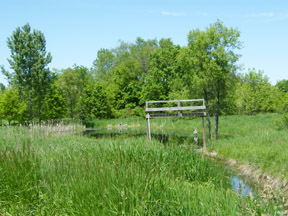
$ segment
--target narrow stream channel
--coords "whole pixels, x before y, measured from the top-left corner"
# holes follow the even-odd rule
[[[97,139],[98,138],[102,138],[107,137],[112,139],[113,138],[121,136],[131,137],[135,137],[146,136],[146,131],[138,130],[134,130],[128,131],[130,130],[120,131],[113,129],[108,130],[106,129],[87,129],[82,133],[86,136],[92,137]],[[181,145],[186,146],[190,146],[194,148],[194,149],[201,148],[202,144],[203,141],[201,139],[197,139],[198,143],[195,142],[195,137],[189,136],[173,135],[169,135],[162,131],[160,132],[151,134],[153,140],[154,139],[159,140],[160,142],[164,144],[171,143],[181,143]],[[240,195],[245,196],[252,194],[252,195],[256,195],[255,191],[250,185],[246,183],[246,181],[239,176],[234,173],[230,172],[229,171],[229,175],[231,183],[231,188]],[[223,164],[220,166],[224,166]],[[190,144],[193,143],[192,145]]]
[[[231,173],[230,175],[231,181],[231,185],[233,190],[237,192],[239,194],[243,196],[247,196],[251,194],[254,195],[256,194],[252,187],[247,184],[243,179],[236,175]]]

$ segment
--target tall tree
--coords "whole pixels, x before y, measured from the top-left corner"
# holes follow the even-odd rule
[[[142,103],[148,100],[164,100],[169,99],[169,94],[171,90],[170,88],[176,77],[175,66],[175,59],[181,47],[174,45],[171,39],[161,39],[159,43],[159,48],[154,50],[150,56],[150,67],[148,73],[145,77],[145,81],[142,90],[142,99],[141,97]]]
[[[157,40],[148,40],[146,41],[141,38],[137,38],[135,43],[126,43],[120,40],[120,44],[115,48],[110,50],[102,49],[97,53],[97,59],[94,61],[93,66],[94,71],[97,82],[103,82],[103,89],[106,93],[108,99],[107,103],[111,110],[114,117],[126,116],[134,113],[139,114],[139,110],[141,105],[140,98],[142,86],[146,77],[144,76],[148,73],[150,66],[150,58],[151,54],[158,46]]]
[[[203,95],[207,103],[208,115],[209,120],[209,113],[214,114],[215,124],[215,137],[217,140],[218,134],[218,129],[220,109],[222,104],[222,100],[226,97],[230,83],[234,79],[231,79],[237,68],[237,62],[240,56],[236,52],[236,50],[241,48],[241,42],[239,41],[240,33],[237,29],[226,27],[220,20],[210,25],[204,32],[198,29],[190,31],[188,35],[188,48],[192,51],[190,52],[192,60],[193,70],[197,77],[199,86],[203,90]]]
[[[57,82],[56,80],[56,85],[64,94],[66,98],[67,103],[69,107],[68,110],[69,110],[71,119],[75,119],[75,113],[79,114],[81,110],[80,97],[89,79],[93,79],[92,75],[91,75],[89,70],[85,67],[76,65],[72,68],[68,68],[61,71],[63,72],[59,75]]]
[[[33,123],[33,98],[37,97],[38,105],[38,118],[41,122],[41,107],[45,94],[46,85],[49,85],[50,70],[46,67],[52,60],[51,54],[46,52],[46,41],[43,33],[38,30],[31,30],[30,24],[25,24],[22,28],[18,27],[12,34],[12,36],[8,38],[7,43],[11,53],[10,59],[8,59],[10,66],[14,70],[11,75],[7,74],[8,78],[11,76],[19,91],[20,99],[28,101],[29,106],[30,122]]]
[[[97,80],[103,79],[112,69],[115,64],[115,57],[113,54],[113,52],[107,49],[100,49],[97,53],[97,58],[93,63],[93,69]]]

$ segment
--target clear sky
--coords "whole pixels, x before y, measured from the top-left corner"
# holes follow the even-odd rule
[[[46,48],[52,55],[53,59],[49,67],[60,69],[71,67],[75,64],[90,68],[97,55],[97,51],[102,48],[113,48],[117,46],[119,41],[134,42],[138,36],[146,40],[151,39],[171,38],[174,43],[183,46],[187,46],[187,35],[190,30],[198,28],[203,30],[212,23],[219,19],[227,26],[237,28],[241,33],[240,40],[245,44],[241,52],[242,56],[239,62],[244,66],[243,72],[247,72],[248,68],[253,68],[257,70],[263,70],[273,84],[282,79],[288,79],[288,0],[216,0],[173,0],[147,0],[143,1],[131,0],[107,0],[103,1],[91,0],[0,0],[0,24],[1,29],[0,36],[0,65],[4,65],[6,69],[10,69],[7,60],[11,54],[7,46],[7,40],[15,29],[29,23],[31,27],[44,33],[46,40]],[[4,77],[0,74],[0,82],[6,84]]]

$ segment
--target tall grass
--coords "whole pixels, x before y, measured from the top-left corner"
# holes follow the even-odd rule
[[[279,176],[282,178],[288,178],[288,172],[287,168],[288,162],[288,150],[287,146],[288,140],[288,129],[285,127],[279,129],[279,121],[280,123],[284,115],[278,114],[261,114],[253,116],[236,115],[234,116],[221,116],[219,124],[219,137],[216,142],[213,138],[212,141],[208,140],[208,149],[211,151],[216,150],[218,154],[228,159],[232,158],[242,163],[250,163],[255,164],[264,172]],[[203,138],[202,119],[198,117],[192,118],[175,118],[151,119],[151,133],[161,133],[165,135],[186,136],[194,136],[193,131],[196,127],[198,130],[198,136],[201,142]],[[132,118],[128,119],[115,119],[107,121],[101,120],[94,123],[100,128],[105,128],[109,125],[112,125],[115,129],[119,123],[130,125],[136,124],[140,125],[139,133],[145,134],[146,130],[145,118]],[[214,121],[212,117],[212,131],[214,127]],[[208,128],[206,128],[206,135],[208,139]]]
[[[230,215],[275,214],[279,211],[272,202],[267,204],[259,199],[238,196],[230,187],[230,182],[226,170],[188,148],[183,148],[178,145],[164,145],[155,140],[151,142],[147,141],[145,137],[133,138],[128,139],[119,137],[115,139],[104,138],[99,140],[74,135],[56,136],[46,136],[40,129],[38,135],[30,136],[28,128],[1,128],[0,149],[0,215]]]

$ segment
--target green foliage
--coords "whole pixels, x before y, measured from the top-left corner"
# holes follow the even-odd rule
[[[137,38],[132,44],[120,41],[117,47],[110,49],[102,49],[97,52],[97,57],[94,61],[91,69],[75,65],[71,68],[67,68],[53,73],[46,67],[52,60],[51,54],[46,51],[46,43],[44,35],[39,31],[31,29],[29,24],[16,29],[8,40],[8,46],[12,52],[9,60],[13,73],[8,72],[1,66],[2,73],[7,77],[10,87],[18,90],[20,99],[26,103],[28,108],[21,118],[27,121],[30,114],[30,121],[37,118],[46,120],[63,118],[80,119],[105,118],[123,118],[133,116],[145,116],[144,106],[146,101],[153,100],[168,100],[204,98],[207,109],[210,138],[212,133],[210,116],[215,116],[215,133],[217,138],[219,115],[242,114],[253,114],[261,112],[287,112],[288,108],[287,80],[279,81],[276,86],[272,86],[262,72],[251,70],[245,75],[237,74],[239,67],[237,63],[240,56],[237,51],[243,46],[239,40],[240,32],[235,28],[229,28],[218,20],[203,30],[195,29],[188,32],[188,45],[184,47],[173,44],[172,39],[148,40]],[[0,85],[2,93],[4,86]]]
[[[191,82],[190,86],[195,83],[202,92],[201,96],[205,99],[208,113],[208,119],[210,114],[215,116],[215,137],[217,140],[218,128],[218,117],[220,114],[223,104],[224,99],[226,98],[231,88],[235,82],[234,76],[237,69],[238,69],[237,62],[240,56],[237,54],[236,50],[241,48],[241,42],[239,41],[240,33],[237,29],[225,27],[223,23],[218,20],[218,21],[206,28],[206,31],[201,31],[198,29],[190,31],[188,35],[188,47],[189,51],[184,53],[188,53],[191,59],[183,56],[188,63],[184,64],[187,68],[187,65],[192,68],[188,70]],[[211,135],[211,130],[209,125],[209,131]]]
[[[174,61],[180,48],[179,46],[175,46],[170,39],[161,39],[159,43],[160,47],[151,53],[150,60],[150,68],[147,75],[145,77],[145,82],[142,89],[142,97],[141,99],[142,103],[149,100],[167,100],[169,96],[170,87],[174,81],[176,74],[175,69],[175,65]]]
[[[10,59],[8,59],[10,65],[13,70],[12,74],[6,73],[7,77],[11,79],[11,84],[15,85],[19,92],[20,98],[24,100],[29,104],[30,120],[32,123],[33,119],[33,100],[35,97],[37,98],[38,114],[39,121],[41,121],[41,108],[43,100],[45,96],[45,91],[47,87],[50,83],[50,72],[47,66],[52,60],[51,54],[46,52],[46,43],[45,39],[44,34],[37,30],[31,31],[31,28],[29,24],[25,24],[22,28],[18,27],[13,33],[11,37],[8,38],[7,43],[11,53]]]
[[[276,87],[281,91],[285,93],[287,93],[288,91],[288,80],[280,80],[282,81],[278,81],[276,84]]]
[[[1,82],[0,85],[0,93],[4,93],[5,87]]]
[[[149,70],[150,64],[150,53],[158,46],[156,40],[150,40],[146,41],[140,38],[137,38],[135,43],[129,44],[121,41],[119,46],[111,50],[103,49],[98,52],[97,58],[94,62],[94,72],[96,75],[96,81],[105,83],[103,87],[107,95],[107,103],[111,111],[112,117],[125,117],[131,115],[132,113],[139,114],[139,107],[143,105],[143,101],[141,99],[141,90],[146,78],[145,77]]]
[[[92,79],[93,80],[89,70],[86,68],[82,66],[76,66],[76,64],[72,70],[72,68],[68,68],[61,71],[61,73],[56,81],[56,86],[59,90],[63,92],[64,95],[68,105],[67,109],[70,115],[70,119],[74,119],[74,117],[78,118],[80,117],[81,105],[80,100],[82,92],[85,87],[87,82]]]
[[[93,82],[91,83],[90,83],[85,87],[81,96],[80,102],[82,106],[81,114],[81,118],[85,120],[85,119],[106,118],[110,116],[110,111],[107,104],[107,97],[103,87],[103,84],[99,82],[95,83]]]
[[[21,101],[17,90],[13,89],[7,89],[3,92],[5,93],[0,93],[0,113],[1,119],[5,119],[9,122],[9,126],[12,120],[17,121],[20,123],[22,123],[23,118],[23,114],[27,109],[27,108],[26,104],[22,101]]]
[[[55,84],[54,84],[47,95],[45,99],[45,102],[43,106],[44,114],[44,119],[47,120],[59,120],[65,116],[66,112],[66,104],[65,97],[61,91],[57,88]]]
[[[236,91],[237,97],[237,102],[238,112],[242,114],[255,114],[261,112],[274,112],[283,110],[285,105],[284,101],[285,99],[284,95],[275,87],[271,85],[268,81],[268,77],[263,75],[263,71],[256,72],[254,68],[253,70],[248,71],[250,72],[246,74],[242,77],[242,81],[239,84]]]
[[[93,69],[97,80],[100,80],[110,73],[115,63],[115,57],[111,51],[107,49],[100,49],[97,53],[97,58],[93,63]]]

